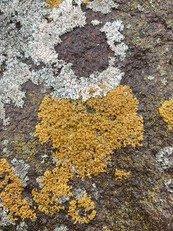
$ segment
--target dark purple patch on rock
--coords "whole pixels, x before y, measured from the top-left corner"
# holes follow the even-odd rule
[[[87,77],[95,71],[101,72],[108,67],[109,63],[108,64],[109,58],[107,57],[115,55],[110,49],[106,41],[106,37],[104,33],[100,32],[100,26],[95,26],[88,24],[83,28],[77,28],[61,37],[62,43],[55,46],[55,51],[59,54],[59,58],[65,61],[68,63],[72,63],[72,68],[76,75],[82,77]]]

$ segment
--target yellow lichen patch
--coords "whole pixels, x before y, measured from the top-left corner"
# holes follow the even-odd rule
[[[33,198],[38,205],[39,210],[47,215],[51,215],[51,216],[63,209],[65,208],[59,204],[59,197],[66,196],[72,196],[72,194],[70,191],[72,187],[67,184],[73,177],[72,165],[69,163],[62,163],[59,161],[57,165],[52,171],[48,170],[44,173],[43,182],[43,186],[40,193],[33,190],[32,191]]]
[[[102,89],[106,89],[108,86],[105,84],[103,84],[99,87]]]
[[[122,170],[120,170],[116,169],[114,176],[115,174],[115,180],[117,181],[121,181],[126,179],[132,174],[129,172],[125,172]]]
[[[168,129],[171,130],[173,126],[173,100],[166,100],[159,109],[159,112],[164,121],[168,124]]]
[[[58,8],[59,6],[63,1],[64,0],[45,0],[51,7],[52,8]]]
[[[0,198],[5,209],[9,209],[9,215],[13,221],[18,220],[18,218],[21,218],[22,220],[27,219],[36,219],[36,215],[33,209],[30,208],[33,207],[29,204],[27,200],[22,198],[23,186],[23,185],[18,176],[15,175],[12,169],[6,160],[7,159],[1,159],[0,164]]]
[[[87,0],[83,2],[82,1],[82,5],[87,6],[85,5],[89,5],[87,4],[92,0]],[[99,0],[97,1],[101,3],[102,1],[103,0]]]
[[[71,200],[69,208],[68,213],[72,218],[74,220],[74,224],[78,223],[82,224],[86,224],[93,220],[96,214],[96,211],[94,210],[95,206],[94,202],[91,199],[87,194],[85,194],[77,200]]]
[[[137,99],[133,97],[131,90],[128,86],[119,86],[118,88],[109,92],[105,98],[93,98],[84,103],[79,100],[74,101],[67,99],[57,100],[59,99],[44,98],[40,106],[38,116],[42,121],[37,125],[35,134],[39,139],[42,144],[51,141],[54,149],[58,151],[53,154],[58,160],[69,161],[76,169],[80,178],[84,178],[86,176],[90,177],[106,171],[107,164],[110,159],[114,149],[116,149],[130,145],[134,147],[141,144],[140,143],[143,139],[143,121],[142,117],[137,115],[137,109],[138,103]]]
[[[102,227],[103,231],[111,231],[106,225]]]
[[[91,98],[93,94],[97,92],[97,89],[95,88],[91,88],[90,91],[90,96]]]
[[[82,3],[83,6],[89,5],[87,4],[91,1],[89,0],[87,0],[83,2]]]

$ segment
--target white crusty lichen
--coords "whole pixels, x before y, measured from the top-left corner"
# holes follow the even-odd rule
[[[27,57],[31,57],[33,61],[38,65],[41,61],[42,62],[49,65],[49,64],[56,63],[58,59],[58,56],[54,48],[54,46],[62,42],[60,38],[60,36],[64,34],[73,30],[74,28],[79,27],[83,27],[86,23],[86,19],[85,14],[81,9],[79,6],[74,7],[74,6],[67,4],[67,1],[64,1],[60,6],[59,8],[56,8],[49,12],[49,17],[52,21],[48,23],[46,20],[39,21],[36,26],[37,26],[35,30],[32,34],[33,40],[29,42],[25,54]]]
[[[68,231],[69,230],[65,225],[61,224],[62,225],[57,225],[57,227],[54,227],[56,228],[52,231]]]
[[[96,26],[102,23],[102,22],[96,19],[95,19],[91,21],[91,24],[94,26]]]
[[[35,83],[43,81],[46,86],[51,87],[53,88],[52,97],[63,98],[79,99],[80,98],[84,101],[88,100],[91,96],[92,95],[92,97],[96,97],[101,95],[105,96],[109,90],[116,88],[119,85],[123,75],[125,75],[118,68],[110,66],[102,72],[95,72],[91,74],[88,78],[76,76],[74,72],[71,67],[73,65],[69,63],[69,64],[64,65],[59,75],[57,76],[53,76],[53,70],[49,69],[43,71],[46,71],[43,73],[49,73],[49,76],[52,76],[51,79],[47,78],[48,74],[41,74],[41,70],[39,75],[36,71],[33,80]],[[90,94],[93,89],[94,93]]]
[[[95,12],[100,12],[104,14],[107,14],[112,11],[110,10],[113,8],[118,8],[118,4],[116,3],[112,0],[96,0],[89,2],[86,7],[93,10]]]
[[[9,118],[5,118],[5,110],[4,105],[7,104],[13,103],[14,105],[18,107],[22,107],[24,103],[23,97],[24,98],[25,97],[25,93],[21,90],[21,85],[27,81],[31,77],[30,73],[29,68],[25,63],[20,62],[16,59],[13,60],[9,59],[6,63],[6,69],[3,74],[3,77],[4,78],[0,79],[0,118],[3,119],[3,124],[8,126],[9,122]]]
[[[166,187],[168,192],[171,193],[173,193],[173,180],[171,179],[168,180],[164,182],[164,183]]]
[[[86,194],[86,190],[83,188],[76,188],[72,190],[72,192],[74,196],[75,200],[77,200],[85,195],[83,194]]]
[[[167,147],[166,147],[160,150],[156,155],[156,159],[159,163],[162,169],[165,170],[172,169],[173,167],[173,147],[169,146]]]
[[[55,60],[58,62],[54,64],[54,69],[50,65],[41,69],[37,71],[32,71],[32,75],[31,79],[33,83],[38,84],[42,83],[48,87],[53,88],[52,97],[63,98],[77,99],[81,98],[83,102],[87,100],[91,97],[105,96],[107,93],[109,91],[116,88],[119,84],[124,74],[119,68],[115,67],[115,57],[120,57],[121,62],[125,58],[125,54],[128,47],[123,43],[124,37],[121,32],[123,30],[124,26],[122,22],[118,20],[111,23],[107,23],[99,30],[105,33],[107,38],[107,42],[110,47],[114,52],[114,57],[109,57],[109,66],[102,72],[93,72],[88,78],[80,76],[75,75],[74,71],[73,71],[71,63],[66,63],[62,60]],[[61,69],[59,74],[55,75],[56,70]]]
[[[5,227],[10,225],[14,225],[14,223],[8,215],[9,214],[9,210],[4,208],[2,204],[0,202],[0,227],[4,227],[5,229]]]
[[[28,179],[29,181],[29,177],[27,176],[30,166],[27,164],[22,160],[17,160],[15,157],[11,162],[11,163],[13,166],[13,170],[16,176],[18,176],[23,184],[24,188],[27,184]]]
[[[59,68],[62,62],[58,60],[58,56],[55,51],[54,46],[61,42],[60,36],[72,30],[76,27],[83,27],[86,23],[85,13],[81,10],[80,6],[76,6],[70,5],[68,0],[64,1],[60,8],[51,10],[49,9],[45,9],[43,1],[39,0],[34,1],[30,0],[24,2],[13,0],[11,1],[3,1],[0,5],[0,24],[1,28],[0,39],[0,68],[3,72],[0,82],[0,117],[3,121],[4,126],[8,125],[10,120],[5,116],[5,105],[12,103],[18,107],[22,107],[24,103],[25,92],[21,91],[21,85],[27,82],[34,74],[35,69],[41,64],[43,68],[47,68],[56,63]],[[46,19],[45,15],[49,15],[50,22]],[[51,74],[47,78],[51,79]]]
[[[17,231],[28,231],[28,225],[23,221],[22,221],[17,225],[16,230]]]
[[[123,42],[124,38],[123,34],[121,32],[124,28],[124,26],[121,20],[116,20],[118,21],[108,22],[100,29],[101,32],[105,32],[107,40],[107,42],[110,48],[115,54],[115,56],[119,55],[122,60],[125,58],[126,52],[128,48],[128,46]]]
[[[0,7],[1,14],[0,15],[0,24],[1,28],[0,39],[0,55],[4,62],[9,59],[13,59],[15,56],[22,59],[25,55],[27,48],[29,42],[33,41],[33,34],[37,26],[37,22],[43,20],[43,16],[44,12],[41,13],[41,8],[43,4],[41,1],[37,0],[36,1],[30,0],[24,2],[22,1],[11,0],[11,1],[6,0],[1,2]]]
[[[90,97],[105,96],[107,92],[115,88],[119,85],[124,74],[115,65],[115,57],[120,59],[121,63],[128,47],[123,43],[124,37],[121,32],[123,29],[123,25],[121,21],[107,22],[100,30],[106,34],[107,42],[110,47],[114,52],[114,57],[109,57],[110,60],[109,65],[103,72],[94,72],[87,78],[75,75],[72,64],[59,59],[54,47],[62,42],[61,37],[64,34],[73,30],[78,27],[84,27],[86,24],[86,19],[85,12],[82,11],[81,4],[83,0],[76,1],[77,4],[73,5],[72,0],[65,0],[60,4],[58,8],[52,10],[45,7],[47,4],[41,0],[29,0],[24,2],[15,0],[7,1],[4,0],[0,6],[1,13],[0,16],[0,25],[2,29],[0,35],[0,64],[2,75],[0,79],[0,117],[3,121],[3,125],[9,124],[9,118],[5,114],[5,105],[12,103],[18,107],[23,107],[25,94],[21,87],[25,83],[29,80],[38,85],[42,84],[46,87],[52,89],[52,97],[78,99],[80,98],[84,101],[88,100]],[[95,3],[93,2],[87,5],[95,10],[95,7],[91,7],[92,3],[103,7],[101,11],[108,12],[112,9],[118,6],[112,1],[101,0],[103,1]]]

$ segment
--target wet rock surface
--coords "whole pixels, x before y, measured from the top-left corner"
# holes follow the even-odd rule
[[[118,19],[122,20],[125,26],[124,34],[126,43],[129,47],[125,61],[121,68],[125,74],[121,82],[122,85],[129,85],[135,96],[139,101],[139,107],[138,114],[143,116],[145,130],[144,135],[143,146],[135,148],[127,147],[115,151],[110,162],[106,172],[101,174],[96,177],[82,181],[76,177],[72,183],[73,188],[83,188],[90,194],[94,201],[97,214],[94,220],[85,225],[78,224],[74,225],[72,221],[65,211],[51,217],[38,212],[36,221],[26,221],[28,230],[39,231],[45,230],[52,231],[62,223],[68,230],[81,231],[81,230],[94,231],[108,230],[121,231],[143,231],[147,230],[152,231],[172,231],[173,201],[173,193],[166,187],[166,182],[172,180],[173,174],[172,168],[167,170],[162,169],[156,157],[160,150],[169,146],[173,147],[173,130],[167,130],[167,126],[160,116],[158,110],[164,100],[172,98],[173,94],[173,63],[172,59],[173,51],[173,4],[171,0],[161,1],[144,1],[134,0],[128,1],[118,0],[119,8],[106,16],[83,8],[86,13],[88,22],[95,19],[105,22],[105,20]],[[31,193],[32,189],[40,189],[36,180],[37,177],[43,175],[46,169],[52,169],[53,163],[51,154],[53,151],[50,144],[42,145],[39,142],[34,136],[35,127],[38,122],[37,114],[39,106],[44,96],[49,94],[49,90],[42,91],[42,87],[38,87],[29,81],[22,86],[26,93],[25,104],[24,108],[17,108],[11,104],[6,106],[6,112],[12,119],[12,123],[4,129],[1,123],[0,132],[0,147],[1,151],[0,158],[6,158],[10,163],[13,158],[21,159],[31,166],[28,174],[29,180],[27,185],[24,190],[26,196],[31,197]],[[99,71],[104,69],[108,63],[108,57],[111,53],[104,36],[93,30],[93,25],[82,28],[78,28],[62,37],[62,42],[59,46],[55,47],[62,59],[73,64],[74,71],[77,75],[87,77],[94,71]],[[131,173],[130,177],[121,182],[116,182],[114,178],[115,169],[121,169]],[[18,230],[19,222],[14,225],[10,225],[1,227],[2,230]],[[68,208],[68,203],[64,203],[67,210]],[[101,45],[97,47],[97,42]]]

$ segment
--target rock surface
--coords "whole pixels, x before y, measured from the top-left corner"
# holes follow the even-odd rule
[[[29,1],[24,4],[19,1],[18,6],[16,1],[0,1],[0,26],[3,30],[0,36],[0,109],[1,124],[0,129],[0,159],[5,158],[14,169],[13,158],[26,165],[27,175],[24,171],[25,183],[23,197],[37,207],[32,198],[32,190],[39,190],[38,177],[44,175],[45,170],[51,170],[55,165],[55,161],[52,157],[53,148],[51,142],[43,145],[34,137],[35,127],[38,123],[38,109],[44,97],[49,95],[60,96],[67,92],[67,98],[80,96],[76,89],[82,89],[92,79],[91,86],[96,86],[98,78],[98,73],[91,79],[91,73],[102,72],[110,66],[118,69],[120,77],[117,84],[111,82],[108,91],[120,84],[130,86],[134,96],[139,100],[138,115],[143,116],[145,132],[141,147],[132,147],[128,146],[114,151],[105,173],[101,173],[95,177],[82,180],[77,177],[69,184],[73,186],[73,192],[76,198],[86,192],[90,195],[95,204],[96,216],[89,224],[74,224],[68,213],[68,198],[62,198],[65,210],[52,216],[45,215],[37,210],[37,219],[13,222],[7,219],[8,210],[1,208],[0,229],[11,231],[15,230],[52,231],[72,230],[77,231],[100,231],[104,230],[119,231],[172,231],[173,221],[173,191],[171,186],[173,179],[173,172],[172,163],[165,163],[169,168],[163,168],[163,163],[158,162],[158,155],[168,148],[172,151],[173,145],[173,130],[168,130],[166,125],[159,113],[159,109],[164,101],[173,98],[173,4],[172,0],[159,1],[139,0],[116,0],[117,7],[113,7],[107,14],[96,12],[83,5],[80,10],[75,4],[75,12],[71,15],[67,12],[69,16],[76,19],[75,23],[70,24],[57,9],[50,10],[48,6],[42,1]],[[118,56],[111,49],[104,34],[99,30],[108,22],[112,22],[120,20],[124,27],[117,30],[123,38],[120,42],[116,41],[115,46],[123,42],[129,49],[119,50]],[[114,175],[116,169],[131,173],[129,177],[117,182]],[[70,83],[66,86],[61,76],[67,76],[64,67],[71,63],[72,75],[68,75]],[[98,92],[108,93],[100,90],[104,78],[100,78],[98,82]],[[91,20],[97,20],[102,23],[96,25],[92,25]],[[63,9],[67,9],[69,1],[64,1]],[[108,74],[104,81],[108,83],[111,78]],[[120,52],[125,52],[126,56],[121,59]],[[55,24],[62,20],[63,24],[59,23],[55,31]],[[69,92],[76,83],[77,87]],[[172,160],[170,151],[168,160]]]

